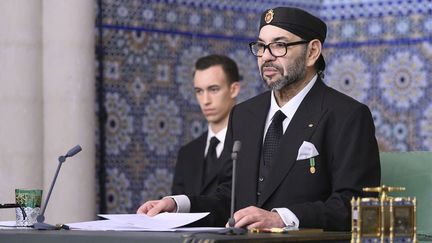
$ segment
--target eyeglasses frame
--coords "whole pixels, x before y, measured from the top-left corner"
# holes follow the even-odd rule
[[[266,44],[268,45],[263,44],[264,50],[263,49],[263,54],[264,54],[265,50],[268,49],[270,53],[273,57],[282,57],[286,55],[288,51],[288,47],[302,44],[306,44],[310,42],[311,41],[304,40],[300,40],[302,41],[296,41],[287,43],[283,42],[273,42]],[[285,53],[282,55],[274,55],[271,50],[270,45],[275,44],[275,43],[282,44],[285,46]],[[250,50],[253,55],[257,57],[262,57],[263,55],[259,55],[258,55],[253,52],[253,46],[259,43],[260,42],[252,42],[250,43],[249,44]]]

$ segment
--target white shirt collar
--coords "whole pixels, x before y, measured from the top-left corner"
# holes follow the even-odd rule
[[[296,95],[290,100],[282,107],[279,107],[277,103],[274,95],[274,91],[272,91],[271,96],[271,102],[269,112],[266,120],[266,124],[270,124],[271,120],[276,112],[280,110],[284,113],[289,120],[291,120],[294,115],[296,111],[307,94],[311,89],[315,83],[317,79],[317,75],[315,75],[307,85]]]
[[[214,136],[219,140],[219,144],[216,147],[216,152],[218,158],[222,152],[224,146],[225,136],[226,138],[227,127],[224,128],[217,133],[214,133],[211,129],[209,124],[208,129],[205,152],[204,157],[207,153],[210,142],[210,139]]]
[[[208,127],[208,132],[207,139],[207,143],[209,143],[210,139],[214,136],[221,142],[219,143],[223,143],[224,142],[227,130],[227,127],[224,128],[217,133],[214,133],[211,129],[209,125]]]

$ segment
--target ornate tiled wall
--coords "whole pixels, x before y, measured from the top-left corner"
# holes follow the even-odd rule
[[[256,39],[259,15],[265,8],[287,5],[304,8],[320,16],[327,22],[329,29],[324,53],[327,63],[325,83],[369,105],[374,116],[377,137],[382,151],[432,150],[432,106],[431,102],[432,86],[432,0],[383,1],[361,0],[354,1],[342,0],[315,1],[241,0],[232,1],[178,0],[152,1],[136,0],[101,0],[98,6],[100,18],[97,25],[100,54],[97,63],[100,71],[98,78],[106,117],[100,110],[104,139],[103,146],[97,146],[105,151],[99,153],[102,185],[100,203],[105,204],[108,213],[134,212],[141,202],[169,194],[175,160],[179,147],[197,136],[207,128],[193,94],[191,73],[195,61],[198,57],[212,53],[226,54],[237,62],[243,77],[240,102],[264,90],[256,65],[256,60],[249,52],[247,43]]]

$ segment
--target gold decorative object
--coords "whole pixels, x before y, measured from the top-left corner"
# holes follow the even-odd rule
[[[274,15],[274,11],[273,9],[269,9],[267,13],[266,14],[264,19],[267,24],[269,24],[273,19]]]
[[[417,242],[416,231],[416,198],[406,197],[394,197],[388,196],[388,192],[399,191],[404,191],[405,187],[389,187],[384,185],[380,187],[368,188],[364,188],[363,191],[368,192],[375,192],[379,193],[379,198],[352,198],[351,202],[352,210],[352,236],[351,243],[370,242]]]

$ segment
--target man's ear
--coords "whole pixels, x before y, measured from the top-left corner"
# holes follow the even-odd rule
[[[313,40],[308,43],[307,60],[306,65],[309,67],[313,67],[315,63],[318,59],[321,54],[322,49],[322,45],[320,41],[316,39]]]
[[[236,98],[238,95],[240,91],[240,89],[241,87],[239,82],[237,81],[233,82],[230,86],[231,99],[232,98]]]

